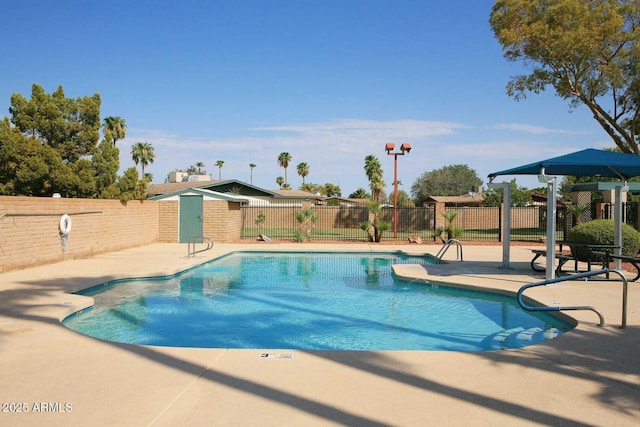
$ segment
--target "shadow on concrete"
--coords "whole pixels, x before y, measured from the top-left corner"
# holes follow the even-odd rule
[[[640,386],[622,377],[639,375],[638,358],[640,351],[640,328],[630,327],[624,331],[610,328],[574,331],[564,335],[550,343],[523,350],[476,353],[475,357],[484,358],[496,364],[512,364],[556,373],[574,378],[579,377],[601,384],[602,390],[595,398],[627,414],[640,410]],[[560,425],[575,426],[588,424],[520,404],[492,397],[489,391],[484,395],[404,372],[401,367],[392,368],[394,361],[392,357],[379,352],[324,351],[308,351],[306,353],[380,377],[446,396],[520,419],[550,425]],[[386,425],[381,421],[331,406],[320,401],[308,399],[279,389],[275,386],[268,386],[160,352],[152,347],[108,343],[118,350],[135,354],[154,362],[224,386],[287,406],[339,424],[355,426],[364,425],[371,426]],[[0,294],[0,314],[11,318],[44,323],[64,328],[54,316],[34,314],[50,308],[60,309],[59,304],[40,304],[39,300],[61,299],[59,292],[92,284],[102,283],[113,279],[109,275],[98,277],[77,277],[70,279],[52,279],[48,281],[24,282],[25,288],[4,290]]]

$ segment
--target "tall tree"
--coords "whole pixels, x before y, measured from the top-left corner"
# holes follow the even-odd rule
[[[517,100],[524,99],[529,92],[537,94],[549,86],[554,88],[558,96],[570,101],[571,106],[585,105],[622,152],[639,154],[640,110],[640,0],[497,0],[493,7],[490,19],[492,29],[503,49],[505,58],[510,61],[520,61],[531,67],[531,74],[514,76],[507,86],[507,93]]]
[[[85,156],[91,155],[99,140],[100,116],[100,110],[101,98],[97,93],[90,97],[83,97],[75,99],[65,97],[63,87],[59,86],[51,95],[47,94],[40,85],[33,84],[31,98],[28,100],[21,95],[16,93],[11,96],[11,105],[9,109],[11,116],[11,121],[21,132],[58,151],[62,160],[67,163],[72,163]]]
[[[283,152],[279,154],[278,158],[278,162],[279,166],[283,167],[285,172],[284,180],[284,184],[288,184],[287,173],[287,169],[292,159],[292,156],[287,152]]]
[[[371,193],[371,199],[374,201],[381,201],[386,184],[383,180],[383,170],[379,159],[372,154],[365,156],[365,162],[364,169],[370,185]]]
[[[69,179],[60,179],[68,175],[68,167],[63,163],[59,154],[55,149],[47,145],[42,145],[39,140],[25,135],[18,129],[10,124],[9,120],[6,118],[0,122],[0,194],[9,195],[49,196],[56,192],[65,192]],[[58,184],[63,180],[64,191]]]
[[[195,165],[197,168],[197,174],[200,175],[202,174],[202,168],[206,165],[202,162],[200,161],[195,164]]]
[[[402,190],[398,190],[397,201],[397,205],[401,207],[413,207],[416,205],[415,204],[411,199],[409,195],[406,191]],[[391,205],[395,204],[394,203],[394,195],[392,192],[388,197],[387,202]]]
[[[252,185],[253,177],[253,169],[258,165],[251,163],[249,164],[250,170],[250,182]]]
[[[511,207],[524,207],[529,205],[532,201],[532,195],[534,191],[525,187],[519,187],[516,182],[516,178],[510,181]],[[488,207],[497,207],[503,202],[503,190],[488,189],[484,194],[483,206]]]
[[[470,168],[465,164],[457,164],[443,167],[439,169],[424,173],[412,184],[411,191],[412,198],[418,205],[422,205],[425,200],[431,196],[458,196],[467,194],[473,189],[482,185],[482,181],[478,176],[476,171]]]
[[[302,177],[303,181],[303,186],[305,183],[305,177],[309,175],[310,168],[308,164],[304,162],[302,162],[297,165],[297,171],[298,175]]]
[[[144,142],[140,142],[135,144],[131,146],[131,152],[132,158],[136,165],[141,164],[141,176],[143,180],[145,175],[144,170],[146,166],[153,163],[155,158],[155,152],[153,147],[150,143]]]
[[[0,192],[5,194],[47,196],[57,192],[67,197],[94,197],[96,190],[96,181],[92,172],[91,163],[87,158],[94,153],[99,136],[100,120],[100,97],[97,93],[93,97],[67,98],[61,85],[51,94],[47,94],[41,86],[33,84],[31,98],[27,100],[22,95],[14,93],[11,98],[11,122],[6,117],[0,126],[3,135],[0,142],[1,159],[4,167],[0,167]]]
[[[357,190],[349,195],[349,198],[360,199],[370,198],[370,194],[366,192],[367,191],[363,188],[358,188]]]
[[[328,197],[339,196],[341,192],[341,189],[339,185],[337,185],[330,183],[325,183],[325,185],[320,187],[320,193],[325,196]]]
[[[317,184],[309,183],[304,183],[306,184],[302,184],[299,188],[300,190],[305,191],[312,193],[319,193],[321,188],[321,186]]]
[[[0,195],[17,195],[16,188],[16,175],[17,169],[24,161],[21,151],[29,142],[29,138],[24,135],[16,128],[11,125],[8,118],[5,117],[0,123]],[[32,141],[36,146],[38,141]]]
[[[386,184],[383,180],[381,176],[375,175],[370,179],[371,199],[374,201],[383,201],[385,193],[384,190],[386,188]]]
[[[123,175],[119,178],[117,183],[119,198],[120,200],[125,201],[137,199],[141,200],[146,198],[147,181],[143,179],[138,180],[138,173],[135,167],[131,167],[125,171]]]
[[[117,188],[115,185],[117,181],[119,165],[119,150],[110,139],[105,138],[98,145],[92,157],[92,165],[96,182],[96,193],[99,198],[114,198],[118,196]]]
[[[224,161],[222,160],[217,160],[215,164],[219,169],[219,180],[221,180],[221,171],[224,164]]]
[[[110,140],[115,147],[117,141],[126,137],[127,129],[126,120],[118,116],[109,116],[104,119],[103,126],[103,132],[106,139]]]

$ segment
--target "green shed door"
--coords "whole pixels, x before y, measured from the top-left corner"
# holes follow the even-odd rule
[[[203,216],[203,200],[202,196],[180,196],[179,209],[179,243],[188,243],[192,237],[201,237],[203,233],[202,214]]]

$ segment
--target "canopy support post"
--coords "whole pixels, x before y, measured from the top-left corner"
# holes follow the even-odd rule
[[[614,250],[614,254],[621,255],[622,251],[622,224],[623,220],[622,193],[628,191],[627,181],[624,181],[623,185],[617,185],[615,188],[614,220],[614,245],[618,247]],[[621,269],[622,260],[618,258],[615,261],[615,268],[619,270]]]
[[[506,182],[498,183],[491,182],[487,184],[489,188],[500,189],[503,191],[503,207],[504,217],[502,223],[503,253],[502,269],[511,269],[510,262],[510,247],[511,215],[511,194],[510,196],[511,188],[511,184]]]
[[[555,278],[555,267],[556,227],[556,215],[557,209],[556,202],[557,182],[556,177],[550,177],[545,174],[545,168],[543,167],[538,177],[539,182],[547,184],[547,216],[546,220],[547,238],[546,273],[545,277],[547,280],[551,280]]]

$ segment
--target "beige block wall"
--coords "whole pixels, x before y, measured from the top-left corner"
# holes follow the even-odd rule
[[[204,236],[212,238],[216,242],[232,242],[238,240],[241,235],[242,224],[240,203],[236,202],[220,201],[204,201],[203,206],[203,232]]]
[[[167,242],[174,243],[179,241],[179,201],[159,201],[159,242]]]
[[[0,196],[0,272],[75,258],[80,258],[111,251],[153,243],[159,241],[159,203],[151,201],[131,201],[125,204],[117,200],[74,199]],[[58,234],[61,216],[66,213],[70,215],[72,222],[72,228],[64,251]]]

